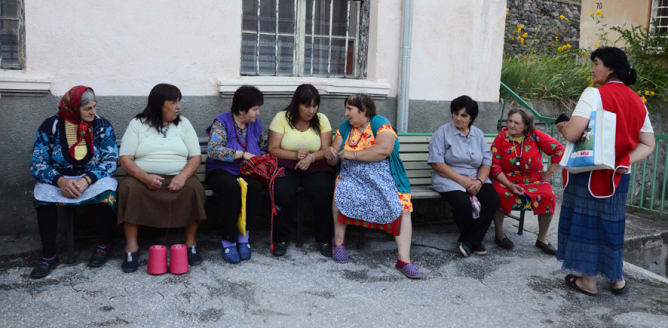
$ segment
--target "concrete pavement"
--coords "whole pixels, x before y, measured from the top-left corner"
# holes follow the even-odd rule
[[[535,236],[531,231],[518,237],[514,220],[507,219],[504,229],[517,245],[513,251],[507,251],[494,246],[491,228],[486,237],[488,256],[473,256],[463,260],[456,250],[457,227],[450,223],[415,227],[413,242],[413,261],[426,277],[418,282],[406,279],[393,266],[396,259],[395,243],[387,235],[377,232],[367,233],[368,242],[362,251],[349,247],[351,263],[341,265],[321,256],[310,242],[300,249],[291,245],[286,256],[275,259],[268,250],[268,231],[260,231],[252,236],[253,256],[250,261],[235,265],[224,263],[221,257],[217,236],[211,233],[201,233],[199,243],[205,262],[183,275],[150,276],[146,273],[147,245],[142,254],[142,265],[137,273],[125,274],[120,270],[122,255],[121,244],[114,251],[113,258],[101,269],[88,269],[86,263],[92,244],[78,243],[79,261],[73,265],[61,265],[43,280],[31,280],[28,275],[39,254],[39,243],[36,237],[0,237],[3,245],[0,261],[0,327],[7,327],[395,327],[668,327],[668,285],[627,270],[631,290],[625,296],[613,296],[603,278],[599,282],[600,295],[590,298],[565,287],[559,262],[534,248]],[[527,229],[532,230],[533,215],[527,218]],[[169,237],[177,242],[180,237],[172,233]],[[351,244],[354,239],[354,230],[348,239]]]

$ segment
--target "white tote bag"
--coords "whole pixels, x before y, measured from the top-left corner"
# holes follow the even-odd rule
[[[560,163],[561,166],[565,166],[568,171],[572,173],[578,173],[601,169],[614,169],[615,165],[616,116],[616,114],[602,109],[595,110],[597,111],[592,111],[588,126],[585,130],[583,139],[574,143],[568,142],[563,156]]]

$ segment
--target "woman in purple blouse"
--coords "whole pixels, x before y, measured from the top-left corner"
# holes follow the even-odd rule
[[[209,138],[207,149],[206,172],[206,184],[214,191],[217,208],[216,214],[221,217],[222,225],[222,258],[229,263],[238,263],[242,260],[248,260],[251,256],[248,230],[245,236],[238,231],[237,224],[238,218],[241,208],[241,188],[237,179],[241,177],[240,168],[242,161],[247,160],[261,154],[260,145],[262,141],[262,125],[260,119],[260,107],[263,103],[263,95],[257,88],[250,86],[241,86],[235,93],[232,100],[231,111],[223,113],[217,116],[207,131]],[[252,177],[244,175],[243,179],[248,183],[247,190],[247,225],[251,226],[261,206],[262,183]]]

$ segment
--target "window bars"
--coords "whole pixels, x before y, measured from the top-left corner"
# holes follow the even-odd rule
[[[346,77],[359,77],[358,61],[360,30],[360,1],[347,0],[244,0],[243,5],[241,71],[243,75]]]
[[[668,0],[653,0],[652,7],[651,17],[651,21],[656,21],[656,26],[650,24],[654,30],[653,32],[665,34],[668,33]]]
[[[23,16],[23,0],[0,0],[0,68],[5,69],[22,69],[24,60],[24,49],[23,47],[25,30]]]

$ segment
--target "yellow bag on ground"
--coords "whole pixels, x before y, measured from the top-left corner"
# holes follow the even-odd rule
[[[243,178],[239,177],[237,180],[240,186],[241,194],[241,206],[238,218],[237,226],[240,234],[246,237],[246,208],[247,188],[248,184]]]

